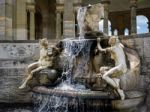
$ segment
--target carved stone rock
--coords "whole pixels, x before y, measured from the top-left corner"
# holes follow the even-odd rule
[[[28,83],[31,88],[35,86],[42,85],[47,86],[51,86],[56,84],[58,82],[56,82],[59,77],[60,77],[58,72],[57,71],[53,69],[47,68],[48,69],[41,70],[41,71],[34,74],[34,78],[31,80],[30,81],[29,83]]]
[[[99,21],[102,20],[100,19],[104,17],[104,9],[103,5],[99,3],[99,4],[92,5],[87,7],[80,7],[78,11],[78,15],[77,18],[79,26],[79,31],[81,39],[86,33],[92,32],[91,33],[92,37],[93,35],[92,31],[93,33],[93,31],[98,32],[99,32]],[[101,34],[103,34],[102,31]]]

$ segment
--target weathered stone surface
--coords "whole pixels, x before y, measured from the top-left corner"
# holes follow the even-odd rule
[[[26,72],[27,66],[28,64],[38,59],[39,55],[39,48],[38,43],[31,43],[23,42],[25,43],[19,42],[14,43],[12,42],[2,42],[4,43],[0,43],[0,82],[0,102],[12,103],[17,102],[23,102],[21,103],[27,102],[31,102],[31,94],[28,90],[28,89],[23,90],[19,90],[18,87],[19,87],[26,76],[27,70]]]
[[[22,90],[22,91],[18,89],[18,86],[21,84],[22,80],[25,75],[26,71],[25,72],[25,68],[16,68],[10,67],[12,68],[0,68],[0,94],[1,92],[0,97],[0,102],[5,102],[9,103],[16,102],[29,102],[32,100],[30,99],[31,97],[30,91],[29,93],[27,90]]]
[[[25,44],[21,43],[0,43],[0,52],[2,52],[0,55],[0,59],[19,59],[32,58],[32,59],[36,57],[36,54],[40,53],[39,52],[39,48],[38,43],[32,44],[34,43],[23,43]]]
[[[5,1],[4,0],[0,2],[0,8],[1,6],[0,15],[0,40],[4,40],[5,34],[5,18],[6,20],[5,13]]]
[[[144,44],[143,42],[144,48],[144,57],[150,57],[150,38],[144,38]]]
[[[138,38],[134,39],[135,41],[135,48],[138,52],[139,55],[142,60],[144,56],[144,45],[143,47],[144,43],[144,39],[142,38]]]
[[[80,36],[82,39],[85,34],[86,33],[90,31],[97,31],[97,32],[99,31],[99,27],[98,24],[100,20],[100,19],[104,17],[104,10],[103,5],[99,3],[99,4],[92,5],[92,6],[85,7],[81,7],[78,9],[77,22],[78,20],[79,30]]]

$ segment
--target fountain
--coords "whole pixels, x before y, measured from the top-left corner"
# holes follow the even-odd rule
[[[136,89],[140,73],[140,60],[138,55],[135,50],[125,47],[123,53],[126,60],[125,64],[126,68],[123,73],[123,68],[119,69],[119,76],[112,76],[112,80],[116,83],[116,80],[120,80],[118,88],[124,92],[125,98],[120,99],[120,94],[116,91],[117,89],[111,86],[108,81],[104,79],[103,74],[107,73],[108,69],[115,67],[117,58],[113,57],[114,61],[110,57],[110,52],[106,53],[100,52],[100,50],[109,47],[108,42],[109,39],[104,37],[102,32],[98,32],[97,18],[103,17],[103,7],[100,3],[95,5],[86,7],[79,8],[78,21],[80,29],[80,39],[65,39],[59,42],[55,47],[50,53],[51,61],[53,61],[53,65],[35,73],[34,73],[32,81],[28,82],[28,85],[32,88],[33,94],[33,100],[35,104],[35,112],[59,112],[63,111],[68,112],[111,112],[115,110],[118,111],[133,111],[139,105],[144,101],[144,94]],[[99,69],[105,66],[109,67],[102,71]],[[97,38],[102,37],[100,42],[93,38]],[[83,18],[81,15],[79,15],[85,13]],[[111,74],[116,75],[116,71]],[[101,49],[99,46],[99,42],[102,47]],[[118,57],[120,58],[123,60],[123,57]],[[83,39],[84,36],[87,39]],[[94,19],[96,21],[91,21]]]

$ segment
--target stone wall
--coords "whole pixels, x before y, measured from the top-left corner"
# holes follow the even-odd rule
[[[9,41],[3,40],[5,41],[0,41],[0,102],[12,103],[16,102],[15,103],[21,102],[22,103],[31,102],[31,93],[27,90],[19,90],[18,87],[22,84],[23,80],[26,76],[27,71],[27,66],[28,64],[38,60],[39,56],[39,46],[38,41]],[[51,40],[51,44],[55,44],[57,40]]]
[[[27,90],[19,90],[18,88],[21,84],[26,75],[26,68],[28,64],[32,62],[37,60],[39,56],[39,49],[38,42],[36,41],[0,41],[0,102],[8,102],[6,103],[14,102],[30,102],[31,100],[31,93]],[[150,34],[142,34],[144,35],[133,36],[129,36],[123,37],[122,42],[123,43],[129,47],[133,48],[134,49],[139,53],[141,60],[142,64],[141,69],[141,76],[139,84],[139,89],[145,91],[148,86],[148,85],[150,82],[149,76],[150,72]],[[54,44],[57,42],[52,40],[51,39],[50,44]]]
[[[140,81],[138,87],[140,89],[145,90],[150,82],[150,76],[149,78],[150,74],[150,35],[149,33],[147,34],[141,34],[136,36],[132,36],[120,37],[125,39],[122,39],[122,43],[123,43],[129,47],[130,47],[136,50],[140,57],[141,61],[141,76]]]
[[[31,61],[35,60],[39,50],[38,49],[38,43],[18,42],[1,42],[0,45],[0,102],[5,102],[9,103],[16,102],[30,102],[31,100],[31,93],[26,90],[20,90],[18,89],[19,85],[21,85],[22,82],[24,77],[25,77],[26,69],[28,63],[31,63]]]

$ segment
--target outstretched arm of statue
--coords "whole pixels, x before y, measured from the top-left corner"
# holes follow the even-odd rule
[[[103,49],[100,44],[101,39],[99,38],[97,38],[97,47],[99,51],[106,52],[106,49]]]
[[[100,44],[101,39],[99,38],[97,38],[97,46],[98,50],[102,52],[106,52],[106,49],[103,49]]]
[[[101,47],[100,43],[101,39],[99,38],[97,38],[97,47],[99,51],[107,53],[105,52],[108,51],[112,51],[113,47],[108,47],[104,49]]]

